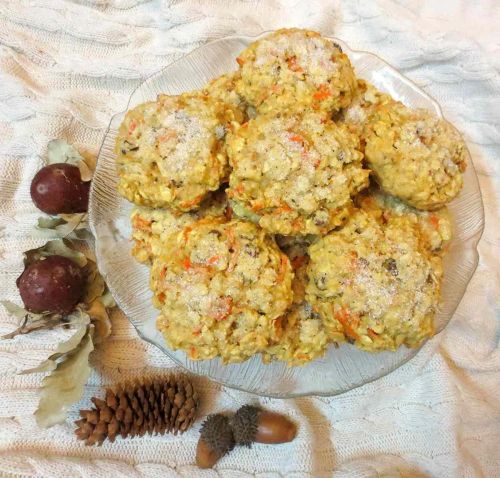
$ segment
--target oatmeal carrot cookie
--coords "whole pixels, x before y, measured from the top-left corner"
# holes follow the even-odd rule
[[[365,135],[366,145],[365,152],[367,163],[374,173],[375,177],[383,190],[399,198],[418,209],[429,210],[438,209],[456,197],[462,188],[463,182],[462,174],[466,167],[466,147],[459,133],[448,123],[424,110],[411,110],[400,103],[393,102],[380,107],[371,119]]]
[[[306,290],[306,298],[321,316],[331,340],[342,341],[345,337],[366,351],[394,350],[403,344],[415,348],[434,333],[433,320],[438,302],[442,273],[441,258],[427,254],[421,247],[412,223],[399,217],[390,217],[383,221],[364,211],[358,210],[343,228],[322,238],[309,248],[310,260],[307,273],[309,281]]]
[[[328,342],[328,337],[321,318],[318,314],[313,311],[311,305],[305,301],[305,289],[307,281],[306,271],[309,262],[308,251],[309,246],[319,238],[315,236],[277,236],[276,240],[282,251],[286,253],[290,260],[295,274],[292,284],[293,294],[293,304],[281,320],[281,335],[278,342],[270,346],[264,356],[264,361],[281,360],[292,366],[302,365],[324,355]]]
[[[273,360],[278,360],[286,362],[289,366],[298,366],[303,365],[324,355],[327,349],[329,339],[322,320],[318,314],[314,312],[311,305],[307,302],[303,302],[298,304],[294,304],[281,320],[281,324],[282,332],[279,340],[267,348],[266,352],[263,356],[263,361],[267,363]]]
[[[297,29],[281,29],[253,43],[239,55],[237,60],[240,65],[241,78],[237,86],[239,93],[260,112],[293,107],[318,109],[323,111],[334,112],[349,105],[356,87],[355,75],[349,59],[336,44],[315,32]]]
[[[234,212],[257,221],[267,232],[283,234],[324,234],[344,221],[352,204],[351,197],[368,185],[369,171],[362,168],[358,139],[343,126],[338,126],[321,114],[313,112],[302,114],[289,112],[285,114],[271,114],[258,116],[227,137],[227,149],[230,163],[233,169],[230,176],[230,187],[226,194],[235,202]]]
[[[170,207],[182,211],[196,209],[209,192],[217,189],[228,174],[227,158],[224,151],[222,142],[226,129],[225,108],[201,93],[192,93],[179,96],[160,96],[156,102],[151,102],[140,105],[128,112],[120,128],[116,143],[116,157],[119,179],[119,192],[127,199],[139,205],[154,207]]]
[[[377,88],[364,80],[358,78],[356,92],[351,103],[347,108],[343,109],[340,115],[340,121],[346,124],[350,130],[359,136],[363,137],[363,131],[372,116],[380,106],[394,102],[391,96],[378,90]]]
[[[224,192],[217,192],[203,201],[199,209],[194,211],[184,213],[173,210],[163,209],[156,209],[140,206],[135,206],[131,214],[132,234],[133,245],[132,254],[139,262],[149,263],[162,252],[166,250],[168,244],[174,245],[172,242],[180,231],[201,219],[208,217],[224,217],[227,212],[227,201]]]
[[[291,285],[293,274],[289,259],[278,248],[273,239],[265,235],[259,227],[249,222],[231,221],[223,224],[220,220],[207,218],[183,229],[177,236],[177,247],[169,250],[154,260],[151,275],[151,285],[155,296],[154,303],[162,312],[157,324],[172,348],[185,350],[191,359],[208,359],[220,356],[224,362],[240,362],[266,349],[271,342],[278,338],[280,323],[279,319],[292,303]]]
[[[369,190],[365,191],[356,198],[356,202],[360,208],[369,213],[379,220],[384,222],[390,219],[394,221],[403,221],[414,225],[414,233],[418,235],[421,247],[431,255],[444,255],[448,245],[452,237],[452,225],[451,216],[447,208],[443,207],[434,211],[426,211],[418,210],[406,204],[397,198],[391,196],[373,188]]]
[[[241,77],[240,72],[236,71],[222,75],[214,79],[207,84],[202,91],[206,95],[216,101],[221,102],[228,107],[229,107],[234,116],[234,120],[238,123],[243,123],[247,118],[248,105],[240,94],[236,90],[236,84]]]

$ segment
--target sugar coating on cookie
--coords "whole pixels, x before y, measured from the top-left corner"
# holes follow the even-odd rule
[[[342,110],[338,120],[348,125],[349,129],[359,136],[363,137],[363,132],[371,117],[376,112],[377,108],[383,105],[394,102],[391,96],[379,90],[373,85],[366,81],[361,79],[357,79],[357,87],[351,103],[347,107]]]

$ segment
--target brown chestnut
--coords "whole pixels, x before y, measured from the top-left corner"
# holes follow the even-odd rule
[[[36,206],[45,213],[53,215],[58,214],[82,213],[87,211],[90,185],[90,182],[86,182],[82,181],[80,171],[78,167],[74,165],[63,163],[56,163],[44,167],[35,175],[32,181],[30,189],[31,198]]]
[[[82,268],[73,261],[65,257],[57,255],[53,255],[35,261],[29,264],[18,279],[17,283],[22,300],[27,310],[36,313],[50,312],[65,315],[71,312],[75,307],[83,295],[86,278]]]

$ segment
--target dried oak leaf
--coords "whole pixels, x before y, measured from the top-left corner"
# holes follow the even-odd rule
[[[95,299],[85,312],[89,315],[91,321],[95,328],[94,343],[97,344],[101,342],[108,337],[111,333],[111,322],[107,310],[105,306],[100,299]]]
[[[54,353],[36,367],[22,371],[20,374],[38,373],[45,372],[49,372],[57,368],[57,361],[69,353],[75,350],[80,344],[87,331],[88,321],[87,324],[77,329],[76,333],[65,342],[61,342],[56,349]]]
[[[61,316],[49,313],[43,314],[36,314],[28,311],[24,308],[8,300],[2,300],[0,304],[2,304],[9,314],[19,319],[19,327],[13,331],[0,337],[0,339],[9,339],[21,334],[25,334],[40,329],[50,329],[61,323]]]
[[[85,294],[82,299],[83,302],[89,304],[99,297],[103,295],[106,289],[106,285],[103,278],[100,274],[98,270],[97,266],[95,262],[87,258],[87,263],[85,269],[86,277],[87,277]]]
[[[20,306],[9,301],[0,301],[10,315],[17,317],[20,321],[19,327],[13,331],[5,335],[0,337],[0,339],[11,339],[18,335],[26,334],[40,329],[49,330],[59,326],[66,327],[74,327],[88,324],[90,321],[90,317],[88,313],[82,309],[82,304],[77,305],[74,311],[64,317],[58,314],[47,313],[45,314],[36,314],[29,311]]]
[[[116,306],[115,302],[104,281],[98,270],[96,263],[89,258],[86,266],[87,280],[86,292],[82,300],[85,311],[89,316],[95,327],[94,343],[99,343],[110,335],[111,331],[111,323],[108,312],[108,310]]]
[[[53,255],[60,255],[72,260],[81,267],[87,266],[87,256],[82,252],[69,247],[70,243],[69,241],[62,239],[57,239],[55,240],[49,241],[44,245],[38,248],[26,251],[24,254],[24,265],[27,266],[33,262],[42,258],[43,257],[47,257]]]
[[[30,314],[37,318],[40,318],[48,314],[38,314],[30,313],[22,307],[10,301],[6,300],[2,300],[0,303],[2,304],[9,314],[19,319],[24,319],[27,314]]]
[[[66,163],[74,165],[79,168],[82,181],[90,181],[92,178],[95,165],[90,157],[83,157],[80,153],[74,146],[61,139],[50,140],[48,144],[48,160],[49,164],[62,163]]]
[[[102,296],[99,299],[107,309],[110,309],[116,307],[116,303],[110,291],[106,287],[106,290]]]
[[[59,423],[64,422],[67,416],[67,410],[71,404],[79,400],[83,394],[84,386],[90,374],[91,370],[89,364],[89,354],[93,351],[94,347],[92,339],[93,331],[93,326],[91,324],[84,329],[85,333],[76,347],[69,352],[65,353],[50,374],[43,379],[41,395],[38,408],[35,413],[37,423],[39,427],[47,428]]]
[[[92,236],[88,228],[87,213],[76,213],[72,214],[61,214],[57,216],[43,216],[38,218],[37,225],[35,226],[36,236],[46,238],[54,238],[52,237],[82,240],[89,240]]]

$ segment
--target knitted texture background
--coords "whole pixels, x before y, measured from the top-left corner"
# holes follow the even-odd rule
[[[500,4],[496,1],[348,0],[268,0],[4,0],[0,1],[0,298],[19,301],[14,281],[22,269],[21,252],[44,242],[33,237],[31,228],[39,215],[29,198],[29,181],[45,161],[47,141],[60,137],[96,153],[112,114],[124,109],[131,91],[146,77],[206,41],[235,33],[253,34],[285,26],[306,27],[343,38],[352,48],[372,51],[388,61],[440,102],[445,115],[464,133],[477,169],[485,205],[486,229],[479,247],[480,265],[455,316],[445,331],[426,344],[416,358],[389,376],[338,397],[267,401],[196,378],[203,399],[202,414],[235,409],[244,403],[261,401],[266,407],[291,415],[301,430],[295,442],[277,447],[261,445],[236,450],[219,462],[216,469],[202,472],[193,465],[200,421],[184,436],[144,437],[88,449],[75,439],[71,422],[46,430],[37,429],[33,415],[43,374],[17,375],[46,357],[69,331],[36,333],[0,343],[0,476],[11,477],[260,477],[374,477],[378,476],[441,477],[498,476],[500,465],[500,354],[499,279],[500,125]],[[113,335],[92,355],[93,371],[81,402],[71,409],[70,418],[75,420],[79,408],[89,407],[91,395],[102,393],[102,387],[132,377],[161,373],[175,366],[162,352],[140,340],[127,320],[117,312],[113,318]],[[0,310],[0,335],[14,329],[15,320]]]

